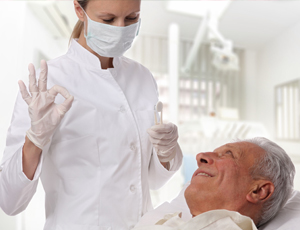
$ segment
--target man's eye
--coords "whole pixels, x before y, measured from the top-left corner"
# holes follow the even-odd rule
[[[229,154],[233,156],[233,155],[232,151],[228,150],[227,152],[226,150],[226,154]]]

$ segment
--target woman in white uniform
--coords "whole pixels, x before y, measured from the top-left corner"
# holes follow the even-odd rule
[[[29,64],[29,93],[23,82],[19,82],[20,92],[17,98],[10,127],[8,131],[6,146],[0,169],[0,206],[8,215],[15,215],[25,210],[35,192],[40,177],[46,194],[46,219],[45,230],[115,230],[131,229],[143,214],[152,208],[149,189],[159,189],[179,168],[182,161],[182,153],[177,142],[178,136],[176,126],[171,123],[162,125],[154,125],[154,105],[159,101],[156,84],[151,74],[145,67],[122,55],[130,46],[139,29],[140,0],[121,0],[112,1],[102,0],[94,1],[84,0],[79,2],[74,1],[75,10],[79,20],[73,32],[73,37],[68,52],[64,55],[48,62],[41,61],[41,70],[35,74],[34,66]]]

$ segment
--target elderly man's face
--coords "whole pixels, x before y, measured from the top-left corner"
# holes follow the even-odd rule
[[[191,214],[195,216],[207,211],[217,209],[225,209],[235,211],[239,211],[247,207],[245,207],[247,203],[246,196],[255,185],[254,181],[250,175],[250,169],[254,164],[256,159],[262,157],[264,153],[264,150],[255,144],[244,142],[237,142],[224,145],[216,149],[212,152],[207,152],[199,153],[196,158],[199,167],[195,172],[191,180],[191,184],[187,188],[185,192],[186,201],[191,211]]]

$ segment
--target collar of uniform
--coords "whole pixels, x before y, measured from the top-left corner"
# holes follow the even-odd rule
[[[115,72],[119,62],[118,58],[113,58],[113,64],[114,68],[102,69],[101,68],[101,63],[98,57],[97,57],[93,54],[80,45],[77,41],[79,39],[72,39],[69,49],[67,53],[68,55],[72,56],[75,61],[86,66],[90,68],[96,69],[100,69],[99,68],[103,71],[108,73],[109,71],[111,72]]]

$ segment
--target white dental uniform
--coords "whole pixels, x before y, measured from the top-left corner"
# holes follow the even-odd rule
[[[26,131],[30,128],[30,120],[27,105],[19,93],[15,106],[11,125],[8,131],[6,147],[0,168],[0,206],[7,214],[12,215],[18,214],[26,208],[36,190],[38,180],[40,177],[46,194],[46,219],[45,230],[120,230],[131,229],[139,220],[142,215],[152,208],[149,189],[159,189],[179,168],[182,161],[182,155],[179,150],[168,171],[161,165],[145,131],[154,124],[154,106],[158,100],[158,96],[156,84],[150,72],[143,66],[125,57],[114,58],[113,62],[114,68],[102,70],[99,59],[73,40],[67,54],[48,62],[48,89],[56,84],[65,87],[75,99],[72,106],[63,119],[53,136],[51,143],[46,146],[44,150],[33,180],[29,180],[22,171],[22,147],[24,143]],[[65,99],[58,95],[55,102],[60,103]]]

